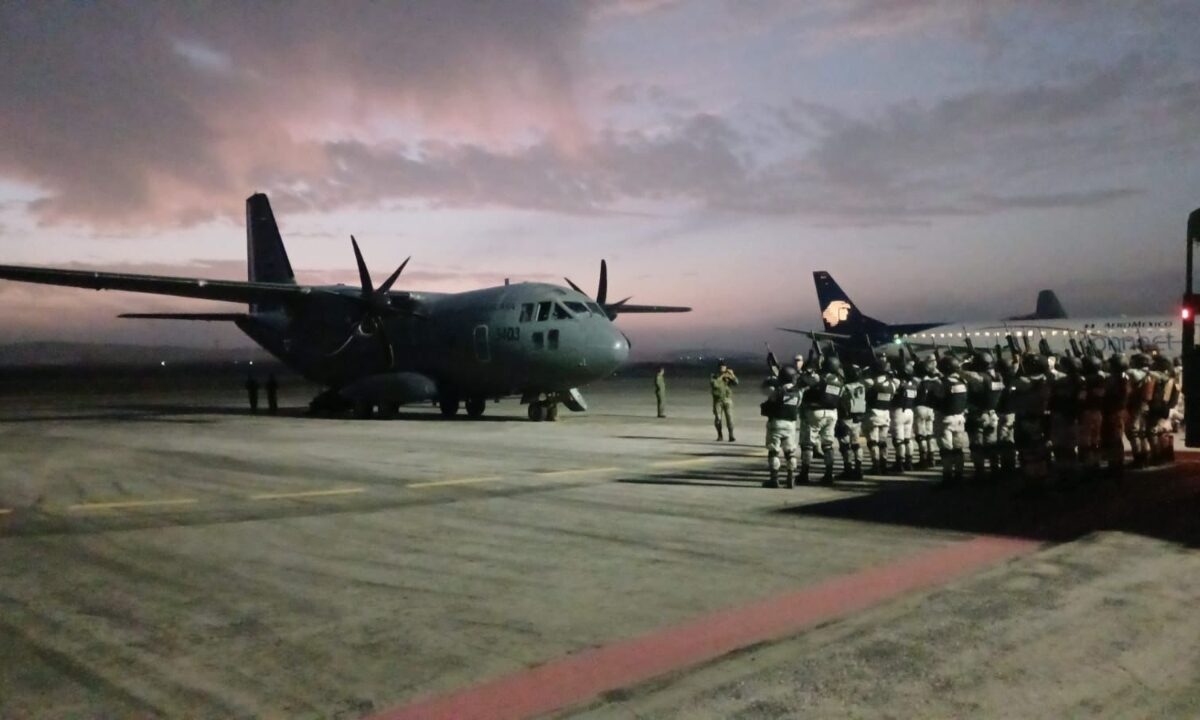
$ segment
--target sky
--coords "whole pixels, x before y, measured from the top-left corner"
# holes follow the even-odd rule
[[[866,313],[891,322],[983,319],[1032,311],[1037,289],[1054,288],[1071,314],[1174,312],[1181,291],[1185,219],[1200,203],[1200,3],[1084,0],[809,0],[535,0],[368,3],[0,2],[0,262],[218,278],[245,277],[244,200],[255,191],[268,192],[300,282],[355,282],[351,232],[379,279],[412,255],[399,287],[452,292],[518,280],[559,282],[564,275],[593,288],[601,257],[609,261],[611,297],[695,307],[690,315],[620,318],[641,358],[699,347],[758,349],[802,344],[772,328],[820,323],[810,272],[828,269]],[[118,312],[230,310],[225,304],[0,282],[0,343],[38,340],[239,346],[250,342],[228,326],[117,320]]]

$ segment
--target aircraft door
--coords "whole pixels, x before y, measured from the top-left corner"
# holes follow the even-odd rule
[[[488,332],[488,327],[485,325],[477,325],[474,330],[474,347],[476,359],[482,363],[490,362],[490,350]]]

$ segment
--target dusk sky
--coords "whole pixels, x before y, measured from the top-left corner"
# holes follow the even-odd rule
[[[700,1],[440,1],[399,3],[252,3],[0,2],[0,262],[226,278],[245,277],[244,200],[256,190],[269,193],[300,282],[356,281],[348,235],[354,232],[377,279],[413,255],[400,287],[450,292],[515,280],[574,281],[594,289],[600,258],[609,260],[611,297],[695,307],[691,315],[620,318],[642,357],[682,347],[805,347],[770,328],[819,324],[810,272],[829,269],[866,312],[888,321],[980,319],[1032,311],[1036,290],[1053,286],[1071,314],[1173,312],[1182,293],[1185,218],[1200,202],[1200,2],[1089,2],[1084,0]],[[223,304],[0,282],[0,342],[55,340],[238,346],[249,343],[234,328],[116,320],[117,312],[232,309]]]

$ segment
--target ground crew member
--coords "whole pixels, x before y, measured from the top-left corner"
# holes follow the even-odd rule
[[[894,467],[895,472],[913,471],[912,450],[915,417],[914,410],[918,389],[918,382],[914,375],[915,369],[913,361],[905,361],[902,356],[898,361],[896,382],[898,387],[891,406],[891,434],[896,457]]]
[[[890,415],[892,402],[897,390],[897,382],[892,374],[887,356],[876,356],[872,363],[871,374],[864,383],[867,389],[867,402],[868,412],[864,419],[863,428],[871,458],[873,474],[887,474],[887,443],[890,426]]]
[[[270,414],[276,414],[278,410],[278,383],[274,373],[270,373],[265,384],[265,388],[267,397],[268,409]]]
[[[990,460],[994,478],[998,473],[998,457],[997,450],[999,418],[996,411],[1005,387],[995,367],[995,360],[990,352],[980,351],[973,357],[971,370],[963,375],[968,384],[968,404],[966,416],[974,474],[977,481],[983,481],[986,476],[986,466]]]
[[[1004,386],[997,409],[997,453],[1002,474],[1010,476],[1016,471],[1016,446],[1015,439],[1016,415],[1013,405],[1013,396],[1017,374],[1012,360],[1001,358],[997,364],[997,371]]]
[[[966,413],[968,398],[968,388],[965,380],[960,373],[961,366],[958,359],[948,354],[940,359],[938,366],[942,376],[935,390],[935,396],[941,417],[940,422],[939,444],[941,457],[943,485],[951,485],[962,481],[965,465],[965,452],[970,443],[966,428]]]
[[[1129,380],[1129,397],[1126,433],[1132,449],[1132,468],[1142,468],[1147,466],[1151,450],[1148,424],[1149,404],[1154,392],[1154,378],[1149,371],[1150,359],[1148,355],[1140,352],[1133,355],[1130,362],[1131,366],[1127,373]]]
[[[1030,353],[1023,357],[1012,395],[1012,408],[1016,415],[1015,439],[1019,453],[1021,469],[1027,491],[1037,491],[1043,487],[1048,474],[1047,449],[1045,438],[1045,414],[1049,399],[1048,361],[1046,357]]]
[[[845,383],[842,390],[842,396],[838,411],[838,421],[841,428],[839,442],[843,463],[843,470],[838,479],[853,480],[861,480],[863,476],[862,471],[862,423],[867,411],[867,391],[861,377],[861,370],[851,363],[845,369]]]
[[[1078,456],[1077,452],[1080,415],[1086,391],[1080,371],[1080,361],[1073,356],[1065,355],[1058,363],[1051,382],[1050,410],[1051,416],[1051,442],[1054,463],[1061,479],[1077,480],[1078,470]]]
[[[719,360],[717,372],[710,377],[710,384],[714,422],[718,441],[723,440],[722,419],[727,430],[729,442],[735,442],[732,413],[733,405],[733,388],[738,384],[738,380],[732,369],[727,366],[724,360]]]
[[[819,443],[823,452],[824,470],[821,480],[821,484],[833,484],[833,449],[837,419],[837,410],[840,405],[844,383],[840,360],[836,357],[828,356],[823,359],[820,374],[816,384],[805,392],[812,395],[812,403],[809,407],[807,414],[809,433],[801,438],[802,444],[802,473],[810,467],[814,445]],[[806,482],[808,477],[802,474],[801,481]]]
[[[1103,360],[1095,355],[1087,355],[1082,360],[1082,378],[1084,393],[1080,415],[1078,445],[1080,464],[1090,479],[1094,479],[1100,470],[1106,394],[1108,390],[1108,376],[1103,370]]]
[[[1148,427],[1151,437],[1151,464],[1161,464],[1173,462],[1174,436],[1170,421],[1170,410],[1180,400],[1175,379],[1175,373],[1170,361],[1162,355],[1155,355],[1152,361],[1151,370],[1155,380],[1155,388],[1149,407]]]
[[[1129,365],[1128,357],[1121,353],[1116,353],[1109,358],[1109,369],[1106,380],[1106,387],[1103,404],[1102,435],[1102,446],[1107,462],[1107,471],[1111,477],[1118,479],[1123,477],[1125,430],[1129,415],[1130,380],[1128,375]]]
[[[936,423],[935,399],[933,393],[939,382],[935,359],[932,355],[916,366],[917,382],[917,393],[914,410],[914,429],[919,455],[916,469],[925,470],[934,466],[933,446]]]
[[[252,413],[257,413],[259,396],[259,384],[253,374],[249,374],[245,383],[245,388],[247,392],[250,409]]]
[[[782,463],[786,468],[785,488],[794,488],[796,465],[796,434],[801,402],[802,390],[796,383],[798,374],[794,366],[785,366],[780,369],[777,378],[768,379],[770,394],[760,407],[762,415],[767,418],[766,435],[766,445],[768,456],[769,479],[763,483],[764,487],[779,488],[779,471]]]
[[[658,418],[666,418],[665,407],[666,391],[665,372],[665,368],[659,367],[655,377],[654,385]]]

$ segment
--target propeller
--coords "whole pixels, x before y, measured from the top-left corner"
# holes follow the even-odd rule
[[[389,292],[412,257],[405,259],[400,265],[379,287],[375,288],[360,249],[355,238],[350,236],[360,281],[360,295],[355,299],[362,309],[362,313],[354,325],[354,329],[342,344],[329,355],[334,356],[342,352],[358,337],[378,337],[382,345],[388,368],[394,367],[395,361],[394,351],[386,333],[385,318],[405,314],[417,316],[419,314],[409,309],[394,306]]]
[[[606,260],[601,259],[598,289],[594,301],[602,307],[609,320],[614,320],[620,312],[622,307],[630,300],[632,295],[614,303],[607,303],[608,277]],[[581,288],[568,278],[564,278],[568,285],[581,294],[588,296]]]

